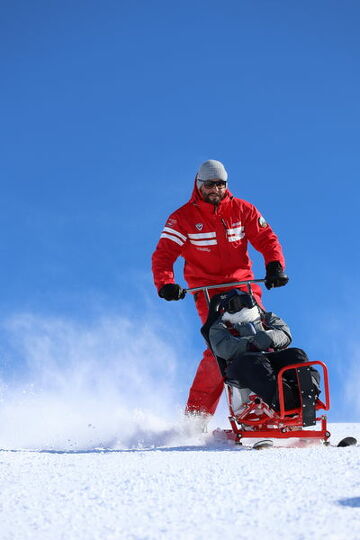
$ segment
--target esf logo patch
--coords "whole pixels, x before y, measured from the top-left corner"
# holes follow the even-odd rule
[[[260,216],[258,221],[260,226],[260,227],[264,228],[268,225],[264,217],[262,216]]]

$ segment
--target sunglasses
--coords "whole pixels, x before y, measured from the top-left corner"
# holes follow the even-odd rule
[[[220,180],[214,181],[208,180],[206,181],[202,180],[198,180],[203,184],[206,189],[209,189],[215,186],[221,188],[226,187],[227,183],[227,181]]]

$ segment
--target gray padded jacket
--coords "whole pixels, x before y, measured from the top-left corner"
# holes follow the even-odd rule
[[[251,350],[268,351],[269,349],[278,350],[286,348],[291,343],[292,339],[289,327],[282,319],[272,312],[262,312],[260,318],[253,322],[249,323],[235,324],[233,327],[239,335],[235,336],[230,332],[228,327],[220,318],[211,325],[209,333],[209,338],[212,349],[216,356],[220,357],[227,361],[232,359],[236,355],[242,354]]]

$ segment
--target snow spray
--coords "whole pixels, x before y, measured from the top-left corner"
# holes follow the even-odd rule
[[[161,321],[148,323],[145,316],[134,321],[122,316],[103,317],[88,324],[60,318],[46,318],[24,313],[4,322],[1,331],[6,338],[5,350],[1,350],[2,372],[0,379],[0,449],[24,449],[78,451],[88,451],[98,448],[120,449],[162,444],[174,438],[181,444],[181,430],[174,428],[174,423],[180,419],[184,398],[176,390],[179,386],[177,367],[183,361],[181,347],[181,329],[171,334],[171,342],[163,337],[165,333],[161,331]]]

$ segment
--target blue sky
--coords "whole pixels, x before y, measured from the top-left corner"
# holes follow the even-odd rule
[[[1,289],[0,304],[2,320],[26,311],[44,317],[60,317],[84,323],[102,313],[126,313],[135,318],[145,313],[172,321],[187,321],[180,387],[185,395],[200,356],[202,342],[198,332],[199,323],[191,300],[168,304],[158,299],[152,284],[150,258],[167,215],[189,199],[197,167],[208,158],[222,160],[228,171],[231,192],[255,204],[277,232],[284,248],[290,280],[288,287],[263,293],[265,305],[286,319],[292,327],[295,345],[305,348],[312,358],[327,361],[331,370],[333,397],[333,420],[360,420],[360,404],[356,395],[344,402],[344,381],[359,377],[358,357],[359,254],[357,237],[359,206],[360,69],[359,2],[351,1],[288,2],[284,1],[181,1],[28,2],[1,2],[0,38],[1,92],[0,111],[1,183],[0,216]],[[263,257],[252,251],[257,278],[264,275]],[[178,281],[183,284],[180,264],[176,265]],[[6,335],[2,347],[6,357]],[[171,336],[171,322],[165,330]]]

